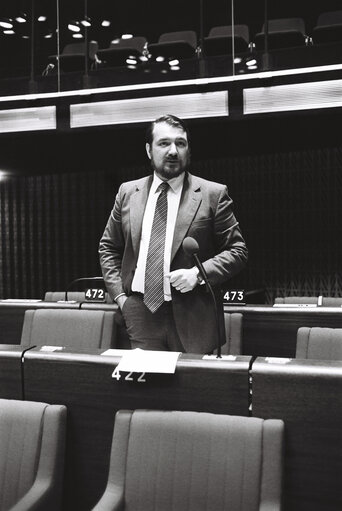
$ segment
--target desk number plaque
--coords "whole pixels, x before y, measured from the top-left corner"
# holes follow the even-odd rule
[[[224,293],[223,300],[225,305],[245,305],[245,291],[243,290],[228,290]]]

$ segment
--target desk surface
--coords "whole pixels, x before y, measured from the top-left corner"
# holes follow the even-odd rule
[[[100,351],[92,354],[57,352],[47,353],[34,349],[24,355],[25,375],[25,399],[66,405],[68,412],[68,430],[64,510],[81,509],[85,511],[92,508],[100,497],[105,488],[115,413],[119,409],[133,409],[142,408],[176,410],[190,410],[247,416],[249,412],[248,370],[251,361],[250,357],[238,356],[236,361],[202,360],[201,356],[181,355],[177,365],[175,374],[146,374],[146,383],[139,383],[135,374],[132,381],[128,381],[123,377],[118,381],[112,378],[112,373],[120,359],[116,357],[101,356]]]
[[[252,371],[253,389],[253,417],[281,419],[285,422],[285,511],[338,511],[342,509],[342,361],[338,362],[300,360],[278,361],[259,358],[253,363]]]

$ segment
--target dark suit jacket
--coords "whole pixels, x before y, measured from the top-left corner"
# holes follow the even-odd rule
[[[220,291],[226,281],[242,269],[247,260],[247,249],[232,209],[232,201],[228,195],[227,187],[186,173],[175,227],[171,258],[171,270],[194,267],[193,257],[186,254],[182,248],[184,237],[191,236],[199,243],[199,257],[208,275],[208,279],[217,294],[220,328],[224,333],[222,298]],[[129,295],[138,257],[143,216],[153,176],[147,177],[122,184],[116,197],[115,203],[100,243],[99,250],[101,267],[107,290],[113,298],[123,292]],[[208,353],[217,346],[217,323],[212,297],[206,290],[206,286],[198,285],[191,292],[181,293],[172,287],[172,305],[178,333],[185,350],[192,353]]]

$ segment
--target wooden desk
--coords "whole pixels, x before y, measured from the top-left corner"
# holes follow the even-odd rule
[[[285,423],[285,511],[340,511],[342,507],[342,362],[333,362],[298,360],[292,360],[288,363],[268,363],[264,358],[258,358],[253,364],[252,370],[253,392],[253,417],[282,419]]]
[[[138,383],[135,375],[134,381],[117,380],[112,378],[112,373],[121,358],[98,355],[100,351],[93,354],[67,353],[63,352],[47,353],[35,349],[26,353],[24,358],[25,372],[25,399],[66,405],[68,410],[66,469],[64,504],[63,510],[81,509],[85,511],[93,507],[105,489],[115,414],[118,409],[135,409],[140,408],[174,410],[190,410],[247,416],[249,404],[248,371],[251,358],[239,356],[236,361],[202,360],[200,355],[182,355],[178,361],[175,375],[146,374],[146,383]]]
[[[242,353],[246,355],[257,356],[290,357],[295,357],[297,329],[303,326],[313,327],[316,326],[336,328],[342,328],[342,307],[295,307],[278,308],[270,306],[225,306],[225,312],[241,312],[243,315],[243,344]]]

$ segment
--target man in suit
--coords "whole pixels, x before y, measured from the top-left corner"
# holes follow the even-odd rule
[[[192,257],[183,250],[182,241],[187,237],[195,238],[199,246],[198,256],[203,265],[217,298],[221,344],[224,343],[224,321],[221,289],[224,283],[243,268],[247,260],[247,249],[238,224],[232,210],[232,201],[228,195],[227,187],[192,175],[188,170],[190,160],[189,133],[184,122],[173,115],[164,115],[152,123],[147,131],[146,151],[151,163],[153,175],[122,184],[117,194],[114,206],[99,245],[100,262],[105,283],[109,293],[118,304],[124,318],[132,348],[202,353],[211,353],[218,343],[217,317],[211,295],[207,291]]]

